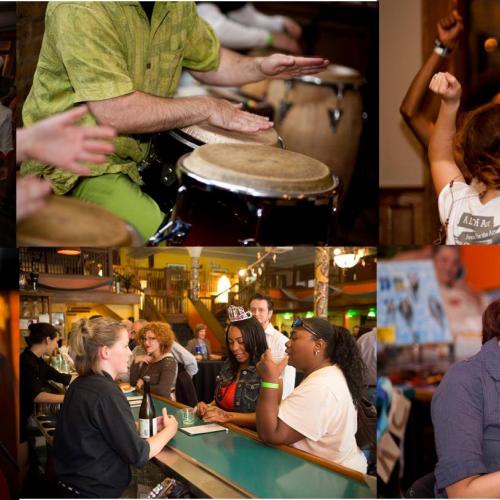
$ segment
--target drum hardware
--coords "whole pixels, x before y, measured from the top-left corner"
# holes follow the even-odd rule
[[[249,239],[239,240],[238,239],[238,243],[242,246],[248,247],[253,246],[258,246],[258,242],[253,238],[247,238]]]
[[[148,241],[148,246],[156,246],[164,241],[168,245],[177,246],[181,246],[187,235],[191,227],[191,224],[185,223],[177,217],[175,220],[169,220],[170,215],[164,219],[164,220],[157,231]]]
[[[155,200],[163,213],[170,215],[175,204],[176,194],[178,186],[178,181],[175,168],[175,164],[171,164],[162,160],[161,156],[157,151],[155,143],[157,134],[151,137],[147,155],[137,168],[143,182],[141,189]]]
[[[294,85],[294,80],[287,80],[284,82],[285,86],[285,94],[283,99],[279,105],[279,115],[278,120],[281,122],[286,116],[292,105],[292,103],[288,101],[288,94],[292,89]]]
[[[328,109],[328,113],[330,120],[330,124],[333,132],[336,132],[339,122],[343,112],[340,106],[342,102],[344,95],[344,88],[343,84],[338,84],[336,95],[337,99],[335,109]]]

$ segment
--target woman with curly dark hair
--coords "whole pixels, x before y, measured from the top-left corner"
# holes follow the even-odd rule
[[[209,405],[203,402],[198,403],[198,414],[208,422],[231,423],[238,425],[255,428],[255,409],[260,388],[261,380],[256,368],[257,363],[268,347],[264,330],[259,321],[241,308],[233,308],[241,310],[234,312],[226,332],[226,344],[228,351],[228,357],[218,376],[214,399]]]
[[[280,385],[279,376],[287,362],[287,357],[279,363],[274,363],[268,350],[257,365],[257,370],[262,379],[262,387],[257,406],[257,430],[262,440],[274,444],[286,444],[366,474],[367,460],[357,445],[355,436],[357,429],[357,406],[363,395],[363,376],[365,367],[354,339],[345,328],[333,325],[321,317],[294,321],[291,339],[287,344],[288,363],[304,373],[305,377],[298,387],[280,403],[279,389]]]

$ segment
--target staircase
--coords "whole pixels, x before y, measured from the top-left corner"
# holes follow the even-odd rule
[[[212,332],[222,345],[225,345],[225,330],[215,315],[205,306],[201,300],[195,300],[189,299],[196,311],[200,315],[204,322]]]

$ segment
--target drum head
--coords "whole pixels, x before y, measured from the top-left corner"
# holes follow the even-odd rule
[[[52,196],[47,200],[47,205],[34,214],[21,221],[17,225],[17,238],[18,244],[26,246],[59,246],[59,245],[104,247],[117,246],[128,246],[131,242],[131,238],[127,224],[117,216],[101,207],[73,198],[58,196]]]
[[[206,122],[204,122],[187,127],[181,129],[182,132],[205,144],[219,144],[223,143],[236,144],[245,144],[258,145],[277,146],[279,142],[277,133],[275,129],[271,129],[254,133],[247,133],[227,130],[211,125]]]
[[[338,179],[332,175],[328,166],[319,161],[298,153],[266,146],[256,147],[250,145],[230,144],[215,144],[202,146],[181,158],[178,165],[181,171],[194,178],[208,185],[218,186],[232,191],[265,197],[290,197],[299,198],[331,191],[338,185]]]

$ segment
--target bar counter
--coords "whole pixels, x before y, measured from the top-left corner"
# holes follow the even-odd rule
[[[270,446],[263,443],[254,431],[228,425],[228,431],[195,436],[191,436],[179,431],[160,454],[152,460],[167,474],[175,473],[191,484],[195,492],[202,496],[212,498],[375,498],[374,480],[358,472],[329,462],[288,446]],[[184,405],[153,395],[157,415],[161,415],[161,408],[166,407],[169,414],[175,415],[182,427],[179,416],[179,411]],[[138,417],[139,407],[134,407],[131,411]],[[194,425],[199,425],[203,423],[198,417]],[[127,396],[139,396],[135,392]],[[373,486],[369,487],[367,481]]]

